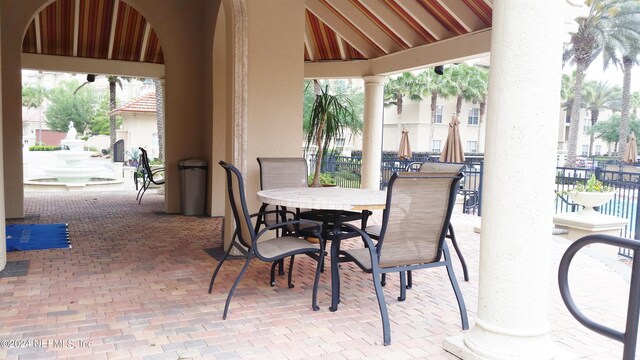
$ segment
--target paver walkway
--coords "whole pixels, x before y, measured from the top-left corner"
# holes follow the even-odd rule
[[[285,278],[278,278],[275,288],[268,285],[269,265],[256,261],[251,266],[236,292],[227,321],[221,319],[225,298],[244,261],[234,260],[224,264],[212,295],[206,292],[215,262],[203,249],[221,246],[221,218],[168,215],[163,213],[163,198],[152,191],[147,192],[141,205],[135,201],[135,192],[124,192],[26,193],[26,219],[6,221],[10,223],[68,223],[73,248],[8,253],[8,261],[29,260],[28,275],[0,277],[0,358],[17,359],[67,358],[108,359],[126,358],[159,359],[198,358],[223,359],[255,358],[266,359],[455,359],[441,348],[444,338],[462,333],[457,306],[444,267],[414,272],[414,286],[403,303],[395,299],[399,291],[397,274],[390,276],[385,290],[391,322],[392,345],[383,347],[381,324],[375,295],[370,277],[348,265],[342,267],[342,300],[338,312],[330,313],[330,272],[323,273],[319,295],[320,311],[311,311],[312,261],[304,257],[297,258],[294,276],[295,289],[287,289]],[[620,329],[624,321],[628,283],[623,275],[585,254],[577,259],[571,279],[576,297],[590,315]],[[549,279],[551,291],[549,311],[553,339],[577,355],[591,359],[620,359],[622,345],[585,329],[569,315],[559,297],[556,280],[557,262],[569,242],[554,237]],[[458,239],[469,266],[471,279],[464,283],[458,260],[453,260],[472,323],[477,305],[479,235],[473,232],[477,217],[455,214],[453,221]]]

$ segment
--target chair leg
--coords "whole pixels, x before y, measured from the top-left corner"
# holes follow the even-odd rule
[[[390,336],[390,325],[385,301],[380,279],[380,274],[377,268],[373,268],[373,281],[376,294],[380,311],[383,328],[383,334],[384,346],[389,345],[391,341]]]
[[[275,271],[277,264],[278,266],[279,261],[274,261],[271,266],[270,275],[270,286],[275,286]]]
[[[314,281],[312,297],[312,309],[317,312],[320,308],[317,304],[317,295],[320,276],[323,267],[324,261],[324,254],[325,252],[323,247],[321,247],[318,262]]]
[[[229,305],[234,292],[236,288],[248,267],[251,259],[252,255],[250,252],[247,256],[246,262],[229,292],[228,296],[226,300],[225,306],[223,314],[223,320],[225,320],[227,316]]]
[[[443,250],[445,255],[447,272],[457,300],[460,312],[462,327],[463,330],[467,330],[469,328],[468,324],[468,320],[465,303],[460,289],[454,273],[449,251],[447,246],[444,242]]]
[[[412,287],[412,271],[410,270],[408,271],[407,272],[407,284],[406,288],[409,289],[413,288]]]
[[[284,259],[281,259],[278,263],[278,265],[279,275],[282,276],[285,274],[284,267]]]
[[[462,265],[464,278],[465,281],[469,281],[468,269],[467,268],[466,262],[462,254],[457,242],[454,231],[453,227],[450,222],[448,229],[449,233],[449,238],[450,238],[455,251]]]
[[[216,267],[213,273],[208,291],[209,294],[211,294],[213,287],[215,279],[219,270],[224,262],[227,258],[229,254],[232,247],[232,244],[230,244],[229,249],[225,251],[225,253],[222,258],[221,260]]]
[[[386,273],[383,273],[381,277],[381,286],[386,286]]]
[[[295,255],[292,255],[290,258],[289,270],[288,279],[288,287],[290,288],[294,288],[294,286],[292,282],[292,274],[293,270],[294,260]],[[280,262],[282,265],[283,259]]]
[[[404,271],[401,271],[400,274],[400,296],[398,297],[398,301],[404,301],[406,298],[406,278],[405,280],[406,274]]]

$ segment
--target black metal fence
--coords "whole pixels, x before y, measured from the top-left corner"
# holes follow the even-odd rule
[[[482,198],[483,161],[482,157],[477,157],[469,156],[465,162],[465,167],[463,171],[465,176],[461,185],[464,197],[464,211],[481,216]],[[361,181],[361,170],[362,162],[361,157],[334,156],[324,158],[321,165],[321,173],[331,174],[337,186],[348,188],[359,188]],[[417,162],[421,163],[425,161],[438,161],[438,157],[431,157],[427,156],[427,158],[401,160],[388,157],[383,157],[381,164],[381,177],[380,190],[385,189],[391,176],[395,172],[405,172],[410,165]],[[309,163],[309,167],[312,172],[315,167],[315,156],[312,156]]]

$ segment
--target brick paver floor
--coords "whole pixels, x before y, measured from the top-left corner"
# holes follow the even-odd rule
[[[457,305],[443,267],[414,272],[414,285],[403,303],[395,299],[399,292],[397,275],[390,276],[385,290],[391,322],[392,345],[383,347],[381,324],[371,278],[347,264],[342,267],[342,299],[338,312],[330,312],[330,280],[328,271],[323,274],[319,293],[320,311],[311,311],[312,260],[304,257],[297,258],[294,276],[295,289],[287,289],[285,278],[279,277],[274,288],[268,285],[269,264],[254,261],[232,299],[228,320],[221,319],[227,293],[242,265],[242,260],[229,260],[221,270],[213,294],[206,293],[215,262],[203,249],[221,246],[222,219],[164,214],[161,196],[149,190],[140,206],[135,200],[135,192],[109,192],[25,193],[26,217],[9,223],[68,223],[73,248],[8,253],[9,262],[29,260],[28,275],[0,277],[0,358],[17,359],[116,359],[120,358],[165,359],[207,358],[215,359],[266,358],[281,359],[455,359],[441,348],[444,338],[462,333]],[[622,330],[625,315],[629,266],[611,266],[592,256],[580,255],[575,262],[571,278],[576,299],[590,316]],[[549,316],[553,341],[579,356],[590,359],[620,359],[622,345],[585,329],[572,318],[560,300],[556,280],[557,262],[569,243],[561,238],[553,238],[549,280],[550,287]],[[472,325],[477,306],[479,235],[472,231],[479,218],[455,213],[453,221],[458,239],[469,266],[471,279],[464,283],[458,259],[453,260]]]

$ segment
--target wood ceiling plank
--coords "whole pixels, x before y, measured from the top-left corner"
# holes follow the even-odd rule
[[[404,49],[398,44],[376,24],[373,20],[369,18],[349,1],[341,0],[325,0],[330,4],[355,26],[380,48],[387,54]]]
[[[451,15],[456,18],[465,29],[470,32],[477,31],[483,29],[487,27],[483,20],[473,12],[463,1],[457,0],[438,0],[439,3],[448,10]]]
[[[306,0],[306,8],[311,12],[352,46],[368,58],[376,57],[382,55],[383,53],[377,49],[362,36],[330,10],[319,0]]]
[[[437,20],[434,16],[429,13],[414,0],[395,0],[398,4],[427,30],[431,34],[438,40],[446,39],[453,36],[453,34]]]
[[[383,0],[360,0],[360,2],[374,14],[400,38],[411,47],[425,44],[426,42],[423,37],[419,34],[410,26],[396,13],[389,8]]]

